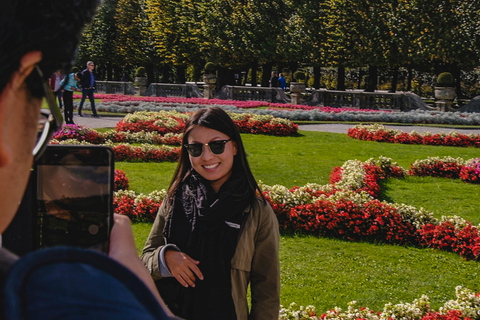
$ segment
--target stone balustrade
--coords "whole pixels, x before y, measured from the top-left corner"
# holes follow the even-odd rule
[[[418,108],[418,101],[417,106],[413,107],[411,93],[407,94],[402,92],[393,93],[383,92],[364,92],[360,90],[353,90],[341,91],[321,89],[310,92],[306,99],[302,99],[303,104],[336,107],[364,109],[389,110],[397,110],[406,111]],[[256,101],[263,101],[281,103],[293,103],[294,101],[289,98],[281,88],[242,86],[230,86],[226,85],[219,92],[215,92],[214,98],[227,100]],[[204,96],[204,82],[192,83],[183,84],[161,83],[151,83],[144,95],[151,96],[196,98]],[[97,92],[102,93],[135,94],[135,89],[132,82],[97,81]],[[417,100],[421,100],[418,96]]]
[[[200,91],[199,87],[195,84],[181,84],[159,83],[151,83],[146,91],[145,95],[149,96],[172,97],[182,97],[189,98],[196,97],[194,98],[202,97],[202,93]]]
[[[405,98],[405,94],[400,92],[396,93],[380,92],[347,91],[325,90],[315,90],[312,94],[312,100],[318,105],[347,108],[367,109],[386,110],[399,110],[406,111],[410,109],[409,100]]]
[[[100,93],[117,94],[130,95],[134,95],[135,93],[135,89],[133,83],[129,82],[111,81],[96,81],[96,92]]]

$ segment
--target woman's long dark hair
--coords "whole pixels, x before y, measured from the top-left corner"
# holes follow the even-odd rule
[[[248,190],[245,190],[251,198],[250,204],[254,204],[254,200],[257,192],[263,197],[260,189],[251,171],[246,158],[246,154],[240,134],[235,124],[228,114],[221,107],[209,107],[200,109],[192,115],[192,117],[187,121],[183,137],[181,155],[168,191],[168,198],[171,202],[175,195],[177,189],[190,172],[192,168],[187,150],[183,145],[187,144],[189,134],[195,127],[203,127],[212,129],[221,132],[229,137],[236,143],[237,153],[234,157],[232,172],[233,175],[242,175],[247,179]]]

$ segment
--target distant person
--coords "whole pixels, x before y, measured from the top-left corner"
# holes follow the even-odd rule
[[[94,61],[87,61],[87,68],[81,72],[82,76],[80,82],[82,89],[82,98],[79,106],[78,113],[79,116],[82,116],[82,111],[83,105],[87,96],[88,96],[91,104],[92,114],[93,112],[93,117],[98,117],[95,106],[94,94],[96,82],[95,84],[95,76],[93,71],[94,69]]]
[[[278,79],[279,79],[277,75],[276,71],[272,71],[270,81],[270,87],[274,87],[274,88],[278,87]]]
[[[280,88],[283,88],[281,89],[286,90],[286,79],[284,78],[282,73],[279,73],[278,83],[279,83]]]
[[[71,73],[61,81],[61,87],[64,91],[64,100],[65,104],[64,115],[66,124],[74,124],[73,119],[73,91],[82,91],[78,86],[78,81],[80,81],[82,74],[79,72],[75,73]]]
[[[63,95],[63,90],[60,90],[60,84],[64,77],[61,71],[62,70],[58,70],[50,77],[49,82],[50,86],[56,98],[58,98],[58,101],[60,109],[64,108],[63,107],[62,97]]]

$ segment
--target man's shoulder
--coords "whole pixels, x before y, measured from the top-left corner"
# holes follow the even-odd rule
[[[12,319],[23,313],[24,306],[28,304],[29,315],[28,319],[43,319],[68,314],[70,319],[82,319],[104,310],[94,316],[105,319],[168,319],[165,312],[145,285],[130,271],[105,255],[85,249],[59,247],[33,252],[23,257],[13,266],[8,275],[4,289],[5,312]],[[124,301],[120,306],[116,301]]]

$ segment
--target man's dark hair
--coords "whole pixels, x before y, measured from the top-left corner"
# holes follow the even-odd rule
[[[0,92],[4,89],[12,74],[18,69],[22,56],[28,52],[37,50],[42,52],[42,61],[38,64],[46,79],[57,70],[61,70],[66,74],[71,69],[83,28],[92,19],[100,0],[71,0],[67,1],[51,0],[0,0]],[[40,82],[34,71],[26,81],[33,96],[40,97],[42,93]]]

